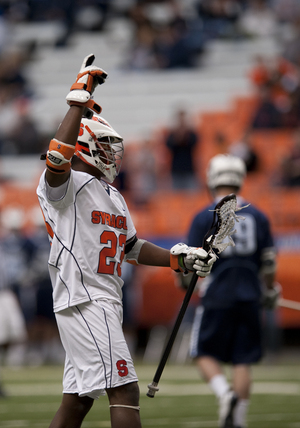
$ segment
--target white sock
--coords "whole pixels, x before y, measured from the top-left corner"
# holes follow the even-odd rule
[[[222,374],[217,374],[219,375],[215,375],[210,381],[209,384],[212,390],[218,398],[219,398],[227,392],[230,388],[230,387],[225,376]]]
[[[248,410],[249,403],[249,399],[239,399],[234,412],[234,425],[238,427],[245,428],[246,428],[246,418]]]

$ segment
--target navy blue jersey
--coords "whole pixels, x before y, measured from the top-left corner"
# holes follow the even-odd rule
[[[203,298],[202,302],[205,307],[229,307],[238,301],[258,301],[261,296],[261,285],[259,276],[259,272],[261,267],[261,256],[264,249],[274,247],[274,243],[267,217],[260,211],[251,204],[238,213],[246,219],[235,223],[236,234],[231,235],[236,245],[234,247],[230,246],[224,251],[220,255],[216,252],[219,258],[215,262],[210,275],[206,279],[208,287]],[[214,202],[196,215],[192,223],[188,236],[188,245],[197,247],[202,246],[204,236],[211,226],[213,218],[213,212],[216,202]],[[238,202],[239,206],[244,206],[249,203],[238,197]]]

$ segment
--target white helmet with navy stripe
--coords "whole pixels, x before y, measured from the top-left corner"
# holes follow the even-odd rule
[[[124,152],[123,139],[111,126],[107,121],[98,115],[94,114],[91,118],[83,118],[81,122],[79,134],[75,149],[75,155],[77,156],[85,162],[95,167],[101,171],[105,179],[110,183],[112,183],[118,174],[120,169]]]
[[[209,188],[213,190],[220,186],[231,186],[241,188],[243,182],[246,175],[246,167],[245,163],[241,158],[228,154],[220,154],[215,156],[210,160],[207,171],[207,183]]]

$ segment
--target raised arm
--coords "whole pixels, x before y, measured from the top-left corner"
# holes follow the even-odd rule
[[[101,113],[101,107],[93,101],[91,97],[97,85],[104,83],[108,74],[98,67],[92,65],[95,57],[91,54],[84,58],[84,59],[75,83],[71,87],[70,93],[67,95],[66,99],[70,107],[58,129],[54,137],[50,143],[46,158],[46,164],[47,168],[46,175],[46,179],[51,187],[57,187],[64,183],[68,178],[70,173],[72,156],[74,155],[76,142],[78,137],[82,117],[86,109],[91,109],[97,113]]]

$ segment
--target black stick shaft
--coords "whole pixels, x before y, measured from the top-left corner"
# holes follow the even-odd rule
[[[198,277],[196,273],[194,272],[186,293],[179,312],[172,331],[169,338],[153,379],[152,384],[148,385],[149,390],[148,391],[147,396],[153,398],[157,389],[157,385],[160,379],[165,366],[169,356],[176,337],[183,318],[196,285]]]

